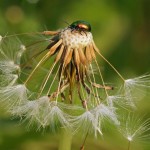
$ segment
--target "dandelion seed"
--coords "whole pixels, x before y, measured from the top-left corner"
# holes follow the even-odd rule
[[[145,119],[142,118],[137,116],[136,118],[135,115],[133,115],[129,114],[126,118],[125,116],[121,122],[121,125],[119,129],[120,133],[130,142],[137,141],[144,141],[144,142],[150,139],[150,119],[143,120]]]
[[[19,64],[20,64],[20,61],[22,60],[20,60],[22,56],[22,55],[25,51],[26,49],[25,45],[21,44],[20,47],[20,48],[17,54],[16,59],[16,63]]]
[[[20,105],[26,102],[28,98],[27,99],[28,95],[27,97],[29,91],[28,90],[25,86],[26,85],[21,84],[17,84],[19,85],[8,86],[0,88],[0,100],[8,105],[5,105],[9,108],[7,109],[10,109],[14,107],[15,106]]]
[[[83,133],[87,133],[87,132],[91,133],[96,132],[98,131],[101,135],[102,134],[101,130],[97,127],[97,122],[95,122],[95,118],[93,114],[89,111],[87,111],[85,112],[79,116],[73,117],[71,120],[73,128],[75,129],[74,132],[75,133],[79,131],[81,129]]]
[[[18,79],[18,75],[14,74],[3,74],[1,75],[0,76],[0,85],[1,87],[12,86],[16,83]]]
[[[131,106],[135,107],[135,102],[137,101],[134,101],[140,98],[138,97],[142,97],[141,96],[146,90],[150,88],[150,75],[142,75],[144,76],[135,77],[137,78],[129,79],[125,80],[124,89],[125,96],[131,105]],[[135,95],[140,94],[140,96],[137,96]]]
[[[17,38],[17,41],[16,38],[11,41],[12,40],[5,39],[5,36],[4,38],[0,46],[1,46],[0,52],[1,54],[0,69],[1,73],[5,74],[7,76],[9,74],[20,74],[20,58],[22,53],[19,52],[24,50],[18,46],[20,46],[20,42]],[[19,59],[18,57],[19,54]]]
[[[38,127],[38,129],[43,128],[45,128],[49,126],[50,129],[55,130],[58,124],[60,124],[62,128],[63,127],[68,127],[70,126],[68,120],[69,115],[68,115],[58,106],[61,106],[61,104],[57,103],[54,101],[50,101],[49,97],[47,96],[43,96],[38,99],[30,101],[28,101],[24,104],[19,106],[14,107],[11,111],[11,112],[14,116],[25,117],[25,122],[27,119],[28,123],[28,126],[32,126],[31,125],[36,123],[36,124]],[[64,108],[64,105],[63,106]]]
[[[110,107],[103,104],[101,104],[99,105],[93,109],[94,117],[95,115],[96,120],[98,120],[102,121],[101,120],[105,119],[109,119],[113,121],[116,125],[119,125],[120,124],[117,118],[117,113],[116,115],[115,108],[114,107]],[[96,121],[98,122],[100,121],[98,121]]]
[[[67,129],[67,130],[72,128],[71,127],[69,120],[70,116],[70,115],[67,114],[56,105],[52,107],[50,111],[45,118],[45,122],[46,126],[48,126],[53,130],[54,130],[58,127],[56,126],[60,126]]]
[[[5,60],[7,61],[3,60],[5,61],[0,61],[0,71],[4,74],[10,74],[16,72],[18,69],[19,71],[19,66],[14,63],[14,61],[9,61]]]
[[[113,96],[108,96],[107,98],[107,102],[109,107],[113,107],[118,106],[124,109],[127,109],[127,111],[130,107],[131,105],[132,104],[127,101],[125,96],[121,95],[111,95]]]
[[[44,108],[49,108],[49,100],[48,96],[44,96],[36,100],[26,101],[26,103],[16,106],[16,108],[12,109],[13,114],[17,115],[18,116],[24,116],[26,113],[33,114],[29,111],[34,111],[39,113],[40,115],[41,110],[45,110],[43,111],[47,110],[42,108],[46,107]],[[41,109],[40,111],[38,110]],[[35,114],[37,113],[32,113]]]
[[[40,126],[44,126],[44,119],[49,112],[50,111],[50,107],[49,98],[46,96],[44,96],[40,98],[39,99],[30,101],[26,101],[26,103],[17,106],[12,108],[11,113],[15,116],[23,117],[27,118],[24,120],[28,120],[30,122],[28,123],[30,127],[30,125],[36,123],[34,122],[38,123],[39,128]]]

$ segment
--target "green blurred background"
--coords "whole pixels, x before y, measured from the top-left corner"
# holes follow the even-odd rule
[[[66,22],[71,23],[77,20],[87,20],[91,25],[95,42],[107,59],[126,77],[133,77],[141,75],[150,71],[150,0],[75,0],[74,1],[68,0],[0,0],[0,35],[29,32],[36,32],[46,30],[56,30],[67,26]],[[10,117],[1,107],[0,116],[0,150],[57,150],[60,141],[62,137],[60,133],[55,134],[48,131],[36,132],[33,128],[29,132],[24,125],[19,125],[19,121],[10,119]],[[106,127],[106,133],[103,138],[96,139],[92,136],[89,136],[86,143],[86,150],[127,150],[127,141],[114,131]],[[148,93],[139,104],[138,107],[138,113],[143,114],[147,113],[150,117],[150,110],[149,97]],[[73,137],[72,150],[78,150],[83,140],[80,134]],[[115,77],[103,62],[104,74],[105,78],[112,82],[115,81]],[[130,150],[149,150],[150,148],[148,144],[141,145],[138,143],[133,143]]]

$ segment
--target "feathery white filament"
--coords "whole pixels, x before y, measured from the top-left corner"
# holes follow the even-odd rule
[[[101,104],[94,108],[93,111],[94,117],[95,115],[96,122],[100,122],[104,119],[109,119],[115,123],[117,125],[119,125],[120,124],[117,118],[116,111],[115,113],[115,108],[114,107],[110,107],[105,105],[101,103]]]
[[[19,68],[20,67],[13,62],[15,61],[11,61],[3,60],[4,61],[0,61],[0,71],[5,74],[13,73],[14,72],[18,70]]]
[[[132,79],[129,79],[125,80],[124,86],[124,90],[125,96],[128,101],[132,107],[135,107],[135,102],[139,100],[140,96],[141,98],[144,93],[145,95],[146,90],[150,88],[150,76],[149,74],[147,75],[140,76]]]
[[[20,84],[17,85],[9,86],[1,88],[0,91],[0,100],[7,104],[7,106],[10,106],[7,108],[11,109],[15,106],[20,105],[26,102],[27,100],[27,93],[29,92],[27,88],[24,86],[26,85]]]
[[[83,132],[83,133],[92,132],[90,133],[94,132],[98,132],[96,131],[100,132],[101,135],[102,133],[97,126],[97,124],[95,122],[95,118],[93,114],[89,111],[87,111],[85,112],[79,116],[74,117],[71,119],[72,125],[75,130],[74,129],[74,133],[79,132],[77,131],[81,129]]]
[[[22,105],[13,108],[11,112],[11,113],[16,116],[21,116],[19,117],[25,116],[26,119],[24,119],[29,121],[29,126],[35,123],[38,125],[38,129],[40,129],[42,127],[44,128],[48,126],[52,129],[55,130],[55,128],[57,125],[57,123],[60,123],[62,127],[69,127],[70,125],[68,121],[69,115],[66,114],[61,108],[61,104],[59,103],[55,104],[57,103],[54,101],[50,101],[49,97],[47,96],[43,96],[38,99],[37,99],[30,101],[29,101]],[[63,105],[63,107],[68,107]]]
[[[136,141],[134,140],[141,141],[145,141],[149,139],[150,139],[150,119],[143,120],[143,118],[129,114],[127,117],[124,117],[121,123],[120,129],[119,130],[122,135],[129,141],[131,142],[132,141]]]

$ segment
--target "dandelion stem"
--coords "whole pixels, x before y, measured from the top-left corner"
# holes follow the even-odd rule
[[[71,150],[72,138],[72,133],[71,135],[70,131],[66,131],[65,129],[61,129],[61,133],[60,137],[59,148],[58,150]]]

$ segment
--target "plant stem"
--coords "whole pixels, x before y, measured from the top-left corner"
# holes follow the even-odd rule
[[[72,138],[72,133],[71,135],[70,131],[66,131],[65,129],[61,129],[61,132],[59,144],[59,149],[57,150],[71,150]]]

